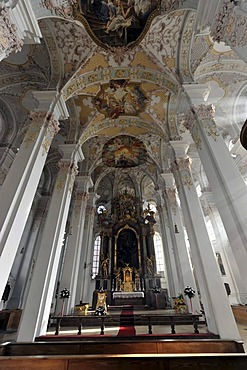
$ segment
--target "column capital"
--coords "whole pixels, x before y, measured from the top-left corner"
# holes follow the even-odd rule
[[[192,110],[193,109],[197,116],[200,120],[207,119],[214,120],[215,122],[215,106],[212,104],[204,105],[206,104],[201,104],[197,106],[193,106]]]
[[[20,51],[25,43],[39,43],[42,36],[37,20],[29,0],[19,0],[14,2],[10,0],[11,1],[5,3],[1,2],[0,7],[0,31],[1,35],[0,50],[0,61],[5,58],[11,53]]]
[[[209,96],[211,89],[211,87],[204,84],[198,84],[194,83],[196,84],[183,84],[184,91],[187,93],[190,99],[192,104],[195,106],[202,104],[205,104]]]
[[[1,6],[0,13],[0,31],[1,35],[0,50],[0,60],[6,58],[10,53],[15,52],[21,51],[23,44],[23,40],[22,40],[15,24],[11,16],[11,9],[6,7],[7,6]]]
[[[180,141],[170,141],[170,144],[174,150],[176,158],[187,158],[187,153],[189,148],[189,144],[190,143],[179,140]]]
[[[63,154],[63,156],[62,161],[73,160],[76,164],[81,161],[85,158],[82,151],[81,146],[77,144],[62,144],[64,145],[59,145],[59,150],[61,150]]]
[[[49,112],[53,113],[56,119],[66,119],[69,117],[69,113],[63,96],[62,94],[57,92],[56,90],[51,90],[53,91],[33,91],[32,93],[34,100],[33,105],[34,103],[35,108],[34,109],[35,112]]]
[[[236,0],[223,0],[220,6],[212,24],[211,29],[211,36],[214,41],[219,42],[224,42],[232,47],[246,46],[247,42],[246,34],[247,30],[247,14],[241,7],[241,2]]]
[[[192,114],[190,112],[188,118],[187,116],[187,121],[191,120],[193,119],[192,115],[195,114],[197,118],[200,122],[206,134],[210,137],[215,141],[216,141],[218,136],[220,135],[217,126],[215,119],[215,109],[214,105],[211,104],[207,105],[201,104],[201,105],[193,107]]]
[[[165,182],[166,188],[171,188],[171,189],[175,188],[176,184],[175,185],[175,180],[174,176],[172,172],[168,172],[170,173],[162,173],[161,176],[163,178]]]
[[[77,176],[76,180],[77,184],[77,191],[88,191],[88,189],[94,185],[94,184],[90,176],[83,176],[79,175],[81,176]]]

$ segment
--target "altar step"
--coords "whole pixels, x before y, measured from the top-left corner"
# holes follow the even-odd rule
[[[115,305],[113,306],[108,306],[108,312],[114,311],[118,311],[127,310],[133,307],[134,311],[140,311],[153,310],[155,309],[151,307],[146,305]]]

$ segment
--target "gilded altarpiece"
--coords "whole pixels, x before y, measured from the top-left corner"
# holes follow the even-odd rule
[[[157,274],[153,239],[155,219],[154,214],[149,207],[143,211],[142,201],[137,197],[124,191],[113,200],[111,206],[111,210],[104,210],[98,216],[98,224],[100,228],[101,238],[101,248],[99,269],[99,273],[96,278],[96,286],[95,293],[101,289],[107,292],[107,304],[112,305],[119,306],[131,304],[134,305],[144,305],[155,306],[154,297],[154,289],[161,287],[159,274]]]

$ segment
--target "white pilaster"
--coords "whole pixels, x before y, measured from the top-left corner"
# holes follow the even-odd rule
[[[81,258],[82,246],[83,248],[84,227],[88,197],[88,188],[94,185],[90,177],[86,176],[80,176],[76,178],[77,183],[77,187],[75,192],[74,205],[72,217],[70,225],[70,231],[68,239],[64,265],[61,278],[60,285],[60,290],[67,288],[70,292],[70,297],[65,308],[65,313],[70,314],[74,311],[75,304],[80,302],[76,302],[76,293],[78,280],[79,268],[81,264],[84,265],[84,262]]]
[[[179,287],[177,271],[175,267],[175,263],[173,250],[172,246],[171,233],[170,228],[168,224],[168,218],[167,211],[165,205],[165,203],[158,208],[160,221],[161,225],[161,235],[162,239],[163,249],[165,260],[167,274],[167,278],[170,296],[175,298],[180,291],[180,287]]]
[[[245,291],[243,292],[245,297],[247,292],[247,277],[246,273],[247,257],[247,231],[246,227],[247,221],[247,213],[242,211],[247,208],[247,200],[246,185],[230,153],[227,148],[223,139],[218,132],[214,116],[214,106],[198,105],[200,106],[194,106],[186,118],[188,127],[194,140],[197,144],[199,155],[211,187],[214,198],[234,254],[236,261],[238,265]]]
[[[166,187],[166,193],[167,201],[170,207],[170,213],[172,221],[172,227],[174,228],[173,237],[173,249],[176,257],[177,267],[179,271],[180,279],[180,289],[178,293],[181,292],[182,294],[186,286],[190,286],[194,288],[196,292],[196,295],[193,300],[193,312],[200,312],[201,307],[200,306],[198,294],[196,290],[196,283],[193,274],[192,270],[192,266],[186,245],[185,240],[184,229],[178,204],[178,196],[174,177],[172,173],[163,173],[162,176],[165,181]],[[191,308],[188,301],[187,303],[189,311],[191,311]],[[175,224],[177,229],[175,231]]]
[[[15,153],[9,148],[7,147],[5,147],[0,148],[0,159],[1,157],[0,164],[0,187],[1,187],[13,162],[15,157]]]
[[[94,242],[93,237],[93,227],[95,216],[96,209],[95,208],[95,202],[98,197],[98,195],[93,192],[89,192],[89,197],[88,204],[86,212],[86,218],[84,226],[84,236],[82,245],[82,249],[81,260],[82,262],[80,266],[78,286],[77,288],[76,299],[78,301],[82,300],[83,302],[87,302],[92,304],[92,286],[91,281],[93,282],[93,286],[95,289],[95,280],[91,280],[91,274],[90,274],[92,267]]]
[[[47,204],[50,200],[50,196],[43,196],[39,201],[39,203],[35,213],[34,218],[31,218],[31,213],[30,211],[29,219],[33,221],[30,228],[27,222],[20,244],[19,249],[23,249],[23,256],[20,267],[18,272],[13,290],[11,297],[10,302],[8,302],[8,308],[20,308],[22,309],[25,303],[30,284],[31,279],[34,265],[36,261],[38,248],[40,244],[39,241],[39,236],[43,229],[44,225],[44,219],[46,218],[47,210]],[[13,267],[13,269],[16,262],[15,260]],[[12,270],[11,272],[12,276],[13,274]]]
[[[61,250],[73,187],[77,170],[77,162],[83,159],[82,153],[80,147],[74,144],[69,144],[60,146],[64,156],[60,162],[60,168],[55,185],[45,225],[39,252],[35,266],[27,300],[24,309],[18,331],[17,341],[33,341],[35,337],[46,333],[54,288]]]
[[[46,159],[50,145],[55,135],[58,131],[58,122],[51,116],[48,118],[46,113],[31,113],[31,124],[13,163],[0,190],[0,201],[1,205],[0,224],[0,296],[2,294],[10,272],[17,250],[31,207],[33,200]]]
[[[236,324],[220,274],[213,249],[209,238],[202,210],[192,178],[190,166],[190,159],[187,155],[187,144],[179,141],[170,142],[174,150],[177,164],[173,167],[176,175],[176,179],[179,183],[179,188],[181,203],[192,252],[194,265],[198,279],[200,291],[202,296],[202,300],[204,307],[209,331],[220,336],[221,339],[226,339],[239,340],[240,336]]]

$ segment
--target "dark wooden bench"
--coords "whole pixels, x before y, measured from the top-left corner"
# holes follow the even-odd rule
[[[52,370],[110,370],[144,370],[151,370],[155,369],[164,370],[176,370],[180,369],[189,370],[210,370],[214,369],[221,370],[246,370],[247,366],[247,358],[246,354],[235,354],[231,355],[227,354],[203,355],[154,355],[150,354],[141,356],[137,354],[133,355],[100,355],[78,356],[65,356],[13,357],[0,357],[0,370]]]
[[[45,342],[15,343],[7,343],[0,345],[0,350],[1,356],[42,356],[47,355],[51,356],[66,355],[84,355],[117,354],[133,354],[137,353],[142,354],[162,354],[177,353],[181,354],[190,353],[244,353],[243,345],[242,342],[211,339],[195,340],[186,340],[182,339],[178,340],[153,340],[148,337],[137,339],[134,337],[130,339],[114,337],[107,338],[103,336],[92,340],[85,340],[81,338],[76,341],[71,341],[67,340],[62,342],[56,341]]]

